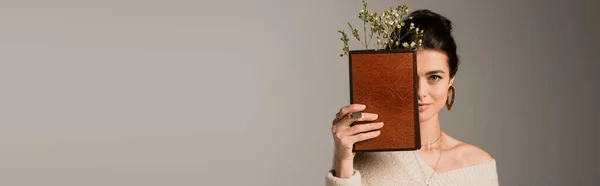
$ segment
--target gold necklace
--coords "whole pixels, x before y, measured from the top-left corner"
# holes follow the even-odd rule
[[[442,132],[440,132],[440,135],[438,139],[440,140],[440,145],[439,150],[440,148],[440,154],[437,160],[432,173],[431,176],[427,177],[424,171],[417,158],[417,156],[416,151],[413,151],[413,153],[415,157],[415,159],[419,165],[419,166],[424,176],[425,174],[425,182],[427,186],[429,186],[436,172],[437,166],[441,157],[443,150],[442,152],[441,145],[441,140]],[[432,144],[431,142],[430,144]]]
[[[427,146],[432,146],[430,145],[434,144],[441,139],[442,134],[440,131],[440,134],[438,138],[439,139],[437,139],[433,142],[427,144]],[[425,144],[421,144],[422,146]]]

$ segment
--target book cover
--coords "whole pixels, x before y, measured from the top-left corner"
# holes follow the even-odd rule
[[[378,119],[374,121],[360,121],[353,123],[353,126],[365,123],[378,122],[384,122],[384,127],[380,129],[381,133],[378,137],[364,141],[354,143],[353,152],[366,151],[398,151],[415,150],[420,149],[420,141],[419,118],[417,94],[416,51],[412,50],[396,49],[398,50],[357,50],[349,52],[350,100],[352,104],[356,103],[366,105],[365,112],[378,114]]]

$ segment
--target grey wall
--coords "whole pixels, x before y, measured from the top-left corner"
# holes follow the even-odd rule
[[[345,27],[345,20],[358,24],[357,14],[361,7],[360,0],[306,1],[135,1],[131,0],[86,2],[85,1],[0,1],[0,153],[0,185],[34,186],[113,185],[320,185],[329,166],[333,147],[330,134],[330,121],[339,107],[348,104],[347,59],[338,56],[342,46],[337,30]],[[595,10],[599,3],[590,1],[428,1],[370,0],[372,11],[407,2],[412,8],[427,8],[444,14],[454,22],[462,63],[456,79],[456,102],[451,112],[443,111],[442,128],[452,136],[485,149],[497,158],[501,185],[595,185],[598,164],[596,146],[598,88],[597,77],[600,27],[597,20],[600,16]]]

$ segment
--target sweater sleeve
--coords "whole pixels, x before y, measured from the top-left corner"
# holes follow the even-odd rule
[[[358,172],[355,168],[354,173],[351,177],[347,178],[340,178],[335,176],[334,174],[334,170],[332,169],[327,173],[326,178],[326,186],[360,186],[362,185],[361,181],[361,175],[359,170]]]
[[[489,185],[492,186],[499,186],[499,180],[497,179],[493,179],[489,181]]]
[[[484,185],[491,186],[499,186],[499,182],[498,178],[497,173],[493,173],[495,174],[491,174],[493,175],[485,180],[488,181],[485,183],[488,183]]]

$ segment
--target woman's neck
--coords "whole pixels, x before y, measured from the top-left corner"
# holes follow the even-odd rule
[[[436,113],[436,115],[426,121],[420,121],[420,128],[421,142],[423,149],[426,149],[432,147],[438,147],[440,143],[440,138],[442,134],[442,132],[440,126],[439,117]]]

